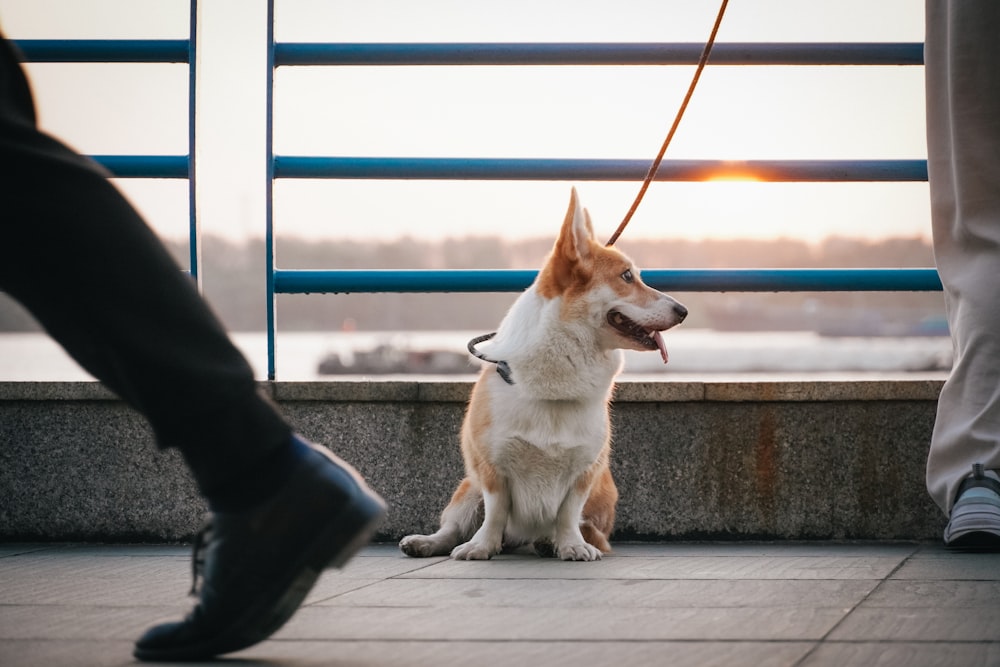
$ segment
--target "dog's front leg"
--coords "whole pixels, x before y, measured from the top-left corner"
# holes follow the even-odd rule
[[[560,506],[556,518],[556,532],[554,542],[556,555],[563,560],[593,561],[601,559],[602,555],[601,551],[584,540],[580,527],[583,508],[591,487],[587,484],[582,491],[580,487],[582,482],[578,481],[569,491]]]
[[[510,509],[510,497],[509,490],[505,482],[497,480],[493,483],[494,490],[483,489],[484,513],[483,523],[470,540],[455,547],[451,553],[451,558],[465,560],[485,560],[500,552],[503,541],[503,536],[508,520]]]
[[[456,545],[470,538],[479,523],[479,509],[482,502],[482,495],[477,485],[468,476],[461,483],[454,493],[451,500],[442,513],[439,530],[431,535],[423,535],[415,534],[404,537],[399,544],[402,551],[410,557],[422,557],[448,555]]]

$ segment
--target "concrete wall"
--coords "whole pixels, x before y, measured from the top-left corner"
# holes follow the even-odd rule
[[[624,382],[618,386],[613,410],[614,440],[613,468],[621,493],[615,539],[939,539],[945,518],[925,494],[923,473],[940,380],[864,382]],[[0,383],[0,540],[176,541],[186,539],[200,527],[205,509],[175,452],[158,452],[144,420],[95,383]],[[407,533],[434,530],[438,515],[462,475],[457,437],[470,382],[375,382],[278,383],[264,386],[303,434],[355,464],[390,504],[390,513],[377,539],[395,540]]]

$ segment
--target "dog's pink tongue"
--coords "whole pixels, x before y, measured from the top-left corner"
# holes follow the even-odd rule
[[[656,344],[659,350],[664,363],[667,364],[669,359],[668,354],[661,332],[655,331],[652,337]]]

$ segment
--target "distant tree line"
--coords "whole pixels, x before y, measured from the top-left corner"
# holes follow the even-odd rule
[[[835,237],[815,245],[795,240],[715,240],[625,239],[618,245],[643,268],[845,267],[909,267],[934,266],[930,244],[921,238],[895,238],[877,242]],[[350,295],[278,295],[277,321],[280,330],[337,330],[348,326],[363,330],[486,330],[494,328],[516,295],[512,294],[358,294]],[[392,242],[326,241],[280,238],[276,247],[277,266],[287,269],[345,269],[538,268],[553,244],[551,238],[511,241],[496,237],[467,237],[434,242],[404,238]],[[237,243],[209,235],[202,240],[202,275],[205,295],[226,326],[232,331],[259,331],[265,327],[264,244],[259,238]],[[724,294],[678,294],[692,312],[686,327],[711,326],[711,312],[737,303],[740,308],[811,307],[904,309],[917,315],[941,313],[943,300],[939,293],[834,293]],[[0,331],[36,331],[39,327],[12,299],[0,292]],[[167,242],[181,264],[186,266],[187,242]]]

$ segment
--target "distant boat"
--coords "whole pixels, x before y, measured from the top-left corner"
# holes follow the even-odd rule
[[[349,354],[329,353],[320,360],[317,372],[322,375],[356,374],[361,375],[388,374],[472,374],[478,370],[467,353],[452,350],[436,349],[413,349],[389,343],[383,343],[367,350],[359,350]]]

